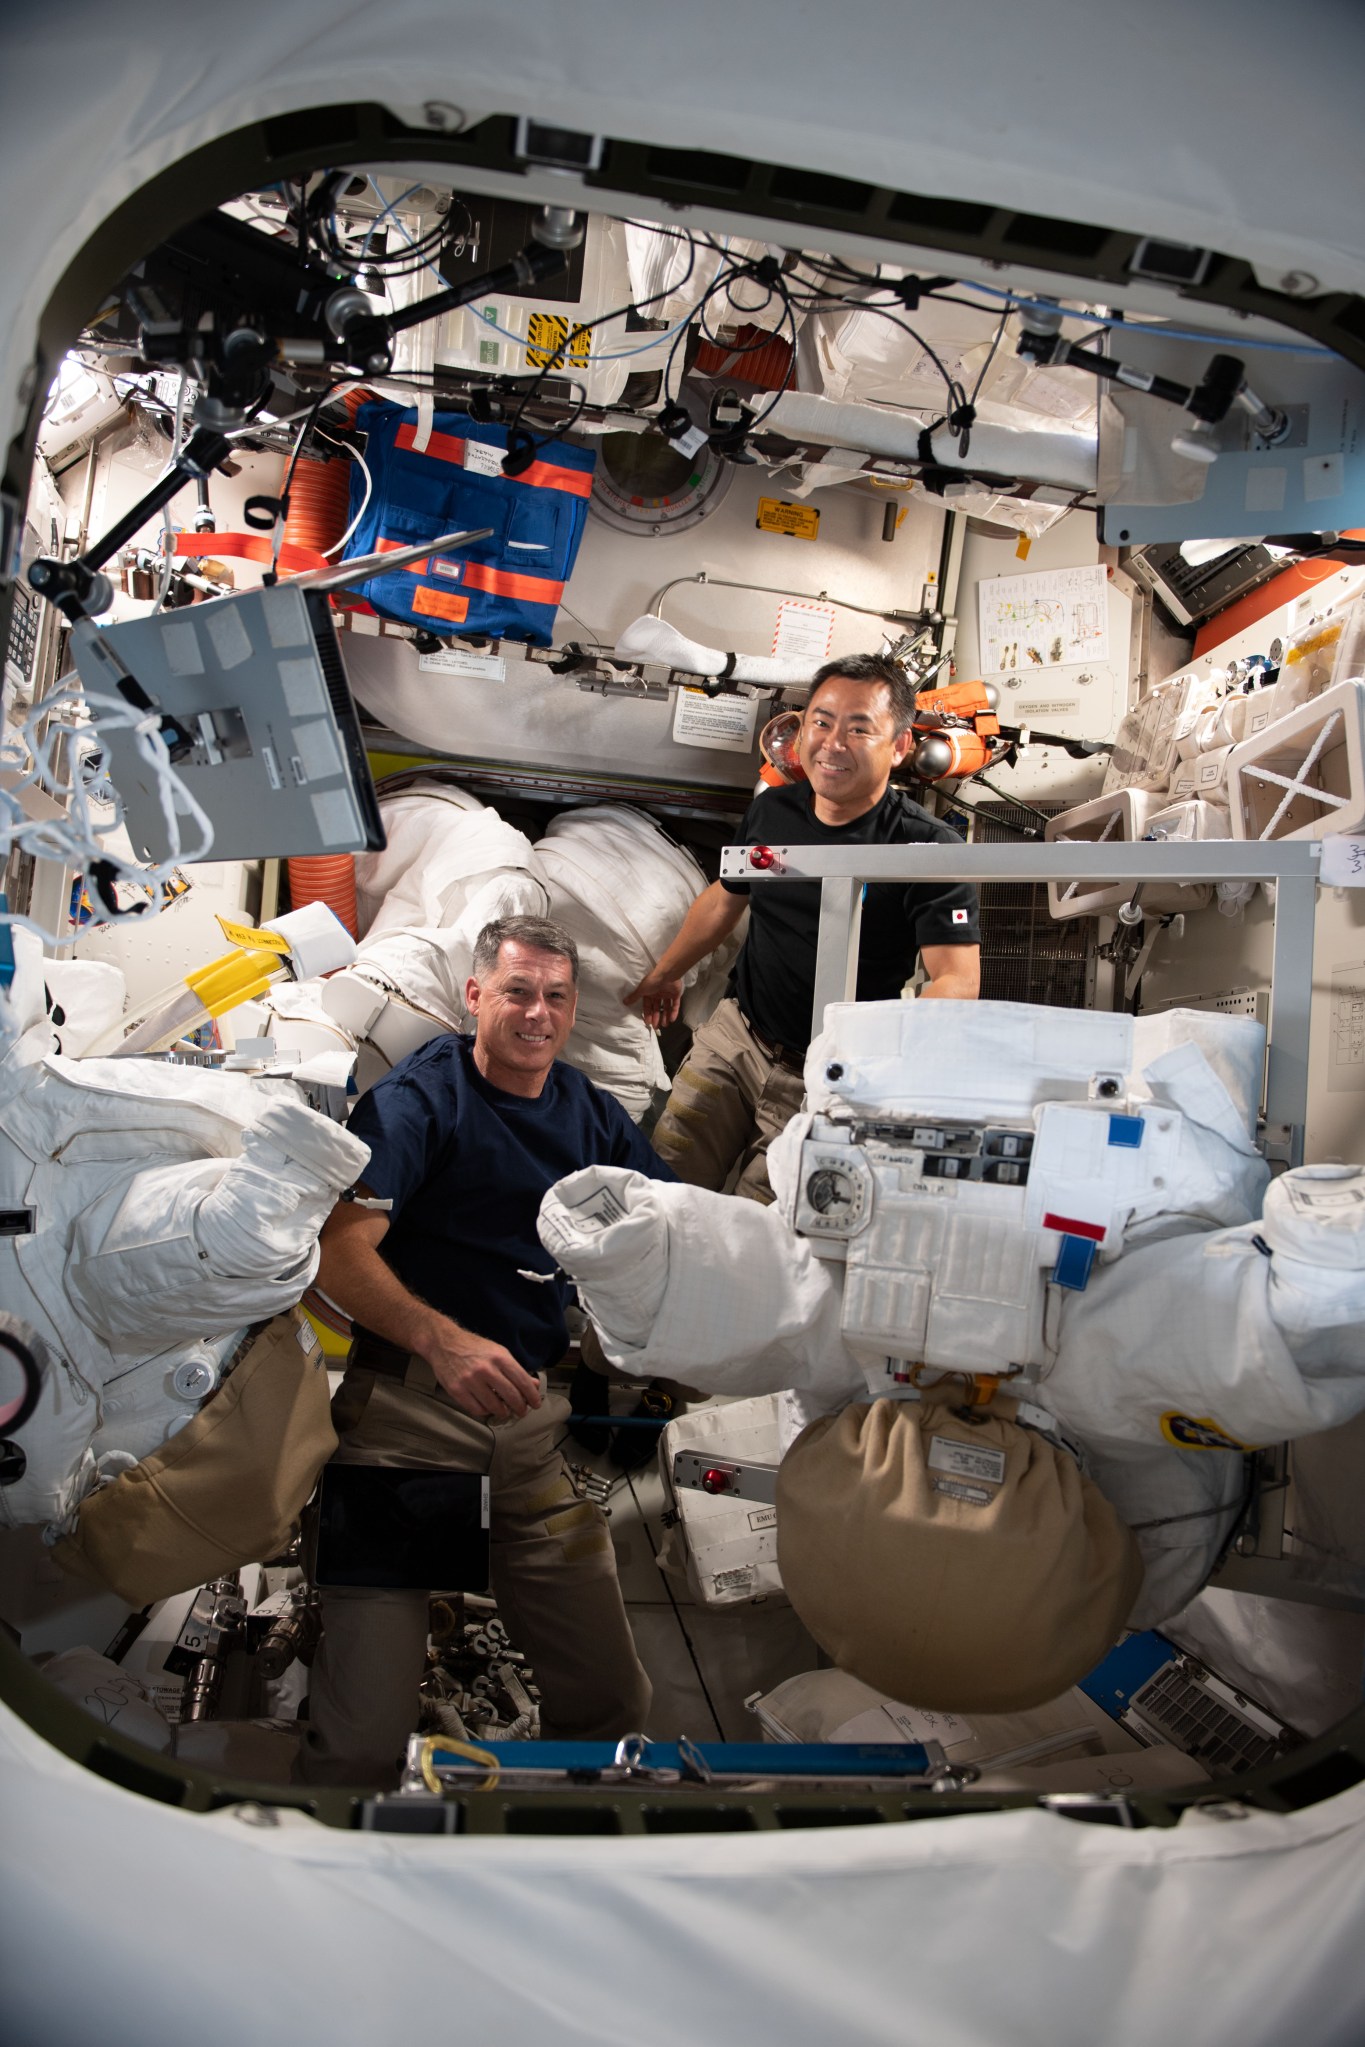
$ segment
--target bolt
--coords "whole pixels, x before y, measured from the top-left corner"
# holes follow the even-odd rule
[[[446,132],[458,132],[464,127],[466,118],[462,110],[447,102],[430,101],[423,105],[423,116],[428,126],[434,129]]]
[[[1295,296],[1307,296],[1319,290],[1319,280],[1311,274],[1303,271],[1289,271],[1278,280],[1278,288],[1287,294]]]

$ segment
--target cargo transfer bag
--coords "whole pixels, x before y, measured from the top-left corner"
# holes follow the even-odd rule
[[[296,1307],[264,1323],[238,1365],[192,1419],[157,1451],[82,1502],[74,1532],[56,1543],[53,1555],[65,1569],[113,1590],[135,1608],[204,1583],[244,1564],[269,1558],[281,1550],[338,1442],[330,1418],[329,1387],[322,1348],[306,1317]]]
[[[558,441],[549,445],[515,478],[501,473],[509,433],[456,412],[405,409],[390,402],[373,402],[358,409],[356,427],[368,435],[365,458],[373,480],[371,495],[348,546],[348,558],[407,547],[455,531],[491,527],[491,536],[454,556],[433,555],[402,570],[371,578],[356,588],[380,615],[441,635],[485,635],[550,646],[555,614],[574,564],[584,529],[596,454]],[[352,480],[352,517],[360,512],[365,477],[357,463]]]

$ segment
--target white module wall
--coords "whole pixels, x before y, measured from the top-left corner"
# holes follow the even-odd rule
[[[1328,888],[1319,891],[1315,933],[1314,978],[1305,1155],[1308,1162],[1365,1159],[1365,891]],[[1161,934],[1154,947],[1142,987],[1143,1008],[1148,1011],[1185,997],[1206,998],[1241,990],[1269,990],[1273,917],[1260,890],[1240,918],[1228,919],[1214,907],[1186,917],[1183,937]],[[1214,674],[1234,660],[1270,651],[1327,609],[1351,596],[1365,580],[1359,570],[1344,570],[1187,665]]]

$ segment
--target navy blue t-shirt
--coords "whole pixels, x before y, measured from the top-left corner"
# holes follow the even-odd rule
[[[557,1179],[590,1164],[625,1165],[659,1181],[676,1179],[617,1101],[568,1064],[556,1060],[539,1097],[529,1100],[487,1082],[474,1063],[472,1038],[452,1034],[434,1039],[407,1057],[358,1102],[347,1127],[372,1148],[363,1182],[394,1204],[380,1254],[412,1293],[474,1332],[502,1344],[533,1374],[558,1362],[569,1344],[564,1311],[571,1294],[567,1280],[539,1283],[519,1277],[519,1268],[552,1274],[555,1264],[536,1236],[536,1220],[542,1196]]]

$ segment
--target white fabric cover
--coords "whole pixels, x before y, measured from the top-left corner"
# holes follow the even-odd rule
[[[1188,1814],[1175,1828],[1084,1825],[1038,1807],[893,1825],[611,1838],[478,1835],[442,1840],[330,1828],[286,1809],[262,1827],[253,1808],[194,1814],[128,1791],[80,1767],[0,1707],[0,1797],[6,1816],[7,2039],[16,2047],[98,2037],[103,2047],[140,2047],[184,2033],[184,1927],[195,1900],[211,1899],[216,1951],[250,1961],[221,1969],[194,2022],[195,2047],[294,2047],[302,2035],[340,2047],[372,2047],[378,2013],[391,2037],[439,2037],[458,1994],[461,2032],[509,2047],[637,2047],[694,2047],[700,2028],[765,2047],[900,2047],[910,2038],[949,2047],[1044,2039],[1052,2047],[1145,2047],[1172,2038],[1200,2047],[1356,2046],[1365,2029],[1359,1930],[1365,1910],[1365,1785],[1292,1813]],[[300,1957],[365,1956],[363,1980],[354,1967],[306,1966]],[[989,1902],[992,1954],[981,1960],[982,1900]]]
[[[66,1021],[55,1027],[63,1055],[77,1058],[119,1020],[123,1013],[126,996],[126,981],[122,968],[110,961],[75,959],[62,960],[50,959],[43,962],[43,977],[55,1008],[60,1006]]]
[[[730,658],[727,652],[693,640],[657,616],[645,615],[633,621],[617,638],[616,654],[628,659],[668,666],[688,674],[719,676]],[[783,683],[808,684],[820,663],[813,659],[735,654],[732,676],[740,682],[776,686]]]
[[[362,944],[394,929],[453,926],[472,899],[500,879],[520,885],[515,910],[544,915],[544,897],[526,893],[525,877],[537,878],[537,865],[528,839],[468,792],[443,781],[422,782],[381,802],[381,813],[389,842],[384,850],[356,856],[356,880]]]
[[[34,1232],[0,1239],[0,1296],[34,1329],[52,1354],[37,1410],[21,1431],[28,1465],[19,1483],[0,1489],[0,1525],[63,1521],[97,1480],[101,1458],[146,1454],[194,1409],[169,1387],[177,1363],[202,1356],[204,1343],[296,1303],[316,1272],[316,1234],[340,1190],[360,1176],[369,1148],[302,1104],[287,1081],[258,1085],[236,1075],[134,1060],[71,1060],[45,1050],[51,1033],[37,1026],[0,1071],[0,1205],[34,1210]],[[135,1369],[154,1358],[156,1367],[130,1382]],[[113,1383],[107,1425],[102,1390]]]

